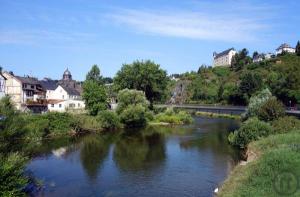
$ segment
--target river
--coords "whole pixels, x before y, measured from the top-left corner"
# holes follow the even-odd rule
[[[221,184],[239,160],[239,151],[231,147],[227,141],[228,132],[235,129],[240,125],[238,121],[226,119],[216,119],[195,117],[194,124],[173,127],[157,126],[139,130],[130,130],[113,134],[94,134],[73,138],[63,138],[44,142],[35,153],[33,158],[27,167],[27,171],[41,182],[43,188],[38,192],[34,192],[35,196],[107,196],[139,196],[143,197],[152,196],[158,197],[191,196],[213,196],[213,190]]]

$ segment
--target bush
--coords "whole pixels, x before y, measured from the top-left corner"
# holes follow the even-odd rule
[[[273,132],[272,128],[269,124],[259,120],[256,118],[251,118],[242,124],[242,126],[237,130],[230,134],[228,138],[229,142],[233,145],[238,146],[241,148],[246,148],[247,144],[251,142],[257,140],[261,137],[264,137],[269,135]]]
[[[77,124],[77,129],[80,129],[82,131],[100,131],[102,129],[101,124],[98,120],[96,116],[86,115],[81,114],[78,114],[74,115],[75,120],[74,120],[78,125]],[[76,128],[75,129],[76,131]]]
[[[193,117],[192,119],[191,115],[184,111],[181,111],[177,113],[174,112],[173,108],[169,108],[163,113],[161,113],[155,116],[154,122],[160,122],[174,124],[181,124],[190,123],[193,121]]]
[[[52,112],[44,115],[49,122],[49,135],[58,135],[65,134],[69,132],[73,129],[77,127],[78,127],[78,122],[76,122],[74,117],[71,115],[67,113]]]
[[[272,126],[273,126],[275,132],[278,133],[284,133],[289,132],[295,130],[300,130],[300,120],[294,117],[290,116],[284,116],[286,117],[281,117],[278,119],[272,122]]]
[[[128,106],[121,112],[120,117],[121,122],[127,127],[141,127],[146,125],[147,123],[146,112],[146,108],[142,105],[138,104],[140,105],[130,105]]]
[[[120,127],[120,122],[119,118],[115,112],[109,111],[105,110],[107,111],[101,111],[98,115],[97,119],[100,121],[101,125],[102,128],[107,129],[116,129]]]
[[[259,110],[264,103],[272,97],[272,94],[269,89],[265,89],[261,91],[256,95],[251,97],[249,103],[246,114],[246,117],[252,117],[257,116]]]
[[[133,90],[125,89],[123,90],[121,90],[118,94],[118,106],[116,111],[119,115],[120,114],[126,109],[128,105],[140,105],[145,108],[148,108],[149,104],[149,103],[146,98],[144,93],[141,91],[136,90],[132,89]]]
[[[12,196],[10,197],[25,195],[21,193],[21,188],[27,183],[27,179],[23,176],[23,169],[25,165],[27,159],[19,154],[17,153],[14,153],[10,154],[6,157],[0,154],[0,196]]]
[[[49,134],[49,121],[45,116],[35,115],[24,115],[25,120],[26,124],[24,127],[24,129],[26,132],[26,137],[32,139],[37,138],[41,138],[48,134]]]
[[[259,109],[257,114],[260,120],[268,121],[272,121],[284,116],[285,114],[285,110],[283,104],[276,99],[275,97],[272,97],[266,101]]]

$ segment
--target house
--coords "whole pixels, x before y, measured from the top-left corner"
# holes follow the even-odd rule
[[[281,54],[284,52],[291,53],[295,53],[295,48],[291,47],[289,44],[285,43],[281,45],[276,49],[276,55]]]
[[[57,81],[49,79],[45,79],[41,81],[41,83],[46,92],[46,96],[48,105],[48,109],[49,111],[53,111],[64,112],[68,110],[82,110],[85,108],[85,104],[81,97],[82,89],[81,84],[72,79],[72,77],[71,72],[67,69],[64,73],[62,79]]]
[[[218,53],[214,52],[213,55],[213,66],[227,66],[231,65],[232,58],[237,52],[233,49],[235,48],[231,48],[229,49],[228,49],[220,53]]]
[[[28,104],[30,104],[30,106],[33,106],[35,102],[39,102],[36,104],[40,105],[42,104],[38,101],[45,98],[45,93],[41,85],[37,79],[32,77],[26,76],[24,77],[16,76],[11,72],[3,72],[3,76],[6,78],[5,93],[6,95],[10,96],[17,109],[22,110],[26,109]]]
[[[2,73],[1,71],[0,74],[0,99],[5,96],[5,90],[6,78]]]
[[[253,57],[253,62],[256,63],[263,61],[265,58],[264,54],[258,54]]]

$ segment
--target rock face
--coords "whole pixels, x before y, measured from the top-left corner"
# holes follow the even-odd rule
[[[169,104],[181,104],[185,103],[188,97],[187,90],[188,84],[189,86],[190,81],[185,80],[185,81],[180,80],[176,83],[175,87],[172,92],[172,96],[170,100],[166,103]]]

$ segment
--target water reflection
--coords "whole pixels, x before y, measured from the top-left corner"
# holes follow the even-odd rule
[[[123,170],[138,170],[145,169],[159,165],[164,161],[166,156],[165,149],[165,139],[163,135],[159,133],[154,132],[150,133],[149,132],[146,132],[133,135],[123,134],[119,140],[115,144],[113,158],[118,167]]]

